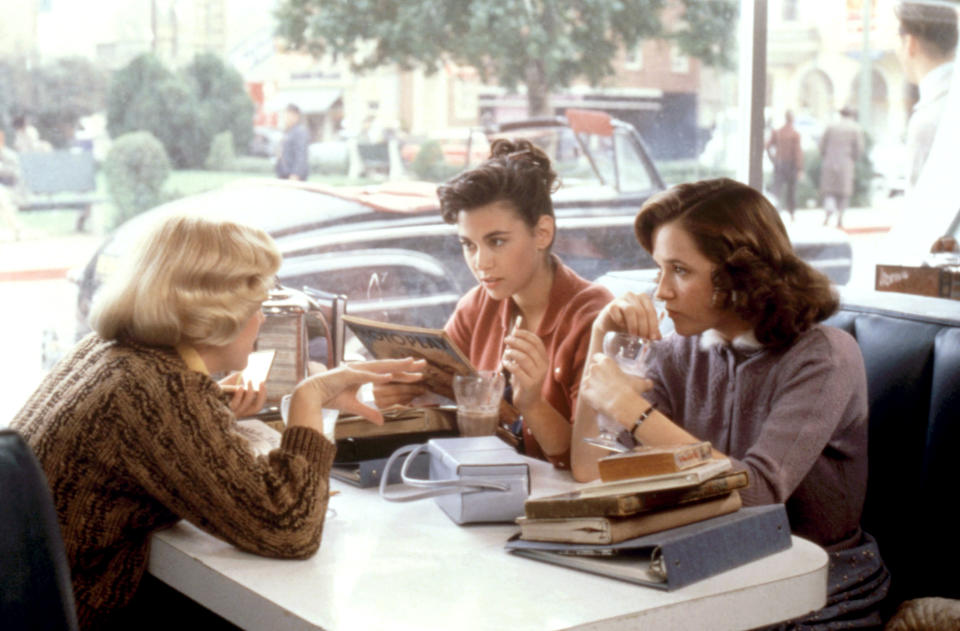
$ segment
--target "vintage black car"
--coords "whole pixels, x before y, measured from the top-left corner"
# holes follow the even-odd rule
[[[126,249],[132,246],[149,223],[172,213],[194,213],[246,222],[263,228],[275,238],[285,258],[278,277],[283,284],[297,289],[307,286],[347,296],[349,314],[437,328],[445,322],[459,297],[476,283],[462,257],[455,227],[444,223],[439,216],[435,182],[398,181],[365,187],[336,187],[261,179],[237,182],[220,189],[170,202],[130,220],[109,237],[81,273],[78,312],[81,324],[85,320],[92,295]],[[529,138],[549,153],[563,185],[554,195],[558,231],[553,251],[581,275],[592,280],[610,271],[654,267],[651,259],[637,244],[633,234],[633,218],[644,200],[665,186],[635,129],[600,112],[568,111],[566,117],[515,122],[470,135],[464,157],[484,154],[485,144],[500,136]],[[798,253],[842,285],[850,278],[851,252],[845,233],[825,229],[791,235]]]

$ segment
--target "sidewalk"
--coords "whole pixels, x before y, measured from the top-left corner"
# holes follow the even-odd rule
[[[903,206],[901,197],[890,200],[884,200],[871,207],[848,208],[844,213],[842,230],[849,235],[867,234],[888,232],[898,218]],[[825,211],[821,208],[804,209],[796,210],[796,225],[813,226],[822,225],[825,217]],[[787,225],[790,221],[788,214],[781,211],[781,216]],[[836,217],[832,217],[830,225],[836,227]]]
[[[66,278],[68,270],[86,264],[104,238],[100,235],[80,233],[51,237],[28,238],[18,241],[0,241],[0,282],[53,280]]]

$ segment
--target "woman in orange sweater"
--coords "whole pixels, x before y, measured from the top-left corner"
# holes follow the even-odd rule
[[[528,140],[495,140],[488,161],[451,179],[438,189],[443,220],[456,225],[465,260],[479,284],[464,295],[444,329],[478,370],[508,370],[512,402],[522,416],[513,426],[526,454],[547,459],[560,468],[569,468],[571,422],[593,319],[613,297],[607,289],[583,279],[550,252],[557,231],[551,196],[558,180],[548,157]],[[417,385],[399,386],[375,387],[378,405],[406,401],[423,390]]]

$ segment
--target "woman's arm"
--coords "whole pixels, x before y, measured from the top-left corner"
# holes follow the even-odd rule
[[[255,457],[244,438],[235,431],[233,415],[221,401],[218,387],[198,373],[170,375],[171,387],[147,392],[129,391],[131,409],[150,408],[149,419],[131,419],[121,425],[123,458],[139,486],[172,512],[244,550],[268,556],[302,558],[313,554],[318,546],[328,499],[328,478],[336,447],[322,435],[321,407],[339,407],[383,422],[378,413],[357,402],[353,395],[360,384],[369,379],[396,379],[399,373],[415,370],[416,364],[408,359],[365,363],[359,368],[349,366],[316,376],[299,385],[291,406],[290,424],[282,436],[281,446],[263,457]],[[165,393],[180,393],[176,398]]]
[[[641,442],[650,445],[662,445],[695,442],[700,440],[653,408],[643,394],[652,388],[652,382],[624,374],[613,359],[606,357],[601,353],[604,335],[609,331],[622,331],[647,339],[659,340],[660,335],[656,311],[648,295],[627,293],[604,308],[597,317],[592,328],[588,354],[591,359],[583,374],[574,419],[571,441],[571,467],[574,478],[581,482],[598,478],[597,460],[611,452],[586,443],[583,439],[596,437],[599,433],[597,422],[598,411],[604,413],[629,432],[641,417],[645,417],[633,436]],[[714,450],[717,457],[723,457],[721,453]]]
[[[570,449],[571,423],[543,397],[542,390],[550,363],[545,346],[540,338],[533,332],[518,327],[504,340],[505,348],[502,360],[503,366],[509,371],[514,405],[522,415],[525,421],[544,453],[549,456],[562,456]]]

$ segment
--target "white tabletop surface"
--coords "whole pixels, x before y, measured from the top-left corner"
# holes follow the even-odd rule
[[[822,607],[826,601],[827,555],[819,546],[794,536],[792,548],[670,593],[514,556],[504,551],[503,544],[518,529],[512,524],[456,526],[431,499],[397,504],[382,500],[375,489],[360,489],[333,480],[340,493],[332,497],[319,552],[307,561],[273,560],[245,553],[185,522],[153,536],[149,572],[243,628],[276,631],[291,629],[358,630],[453,629],[461,630],[592,629],[746,629],[788,619]],[[531,460],[535,495],[565,491],[574,486],[567,473],[555,472],[549,464]]]

